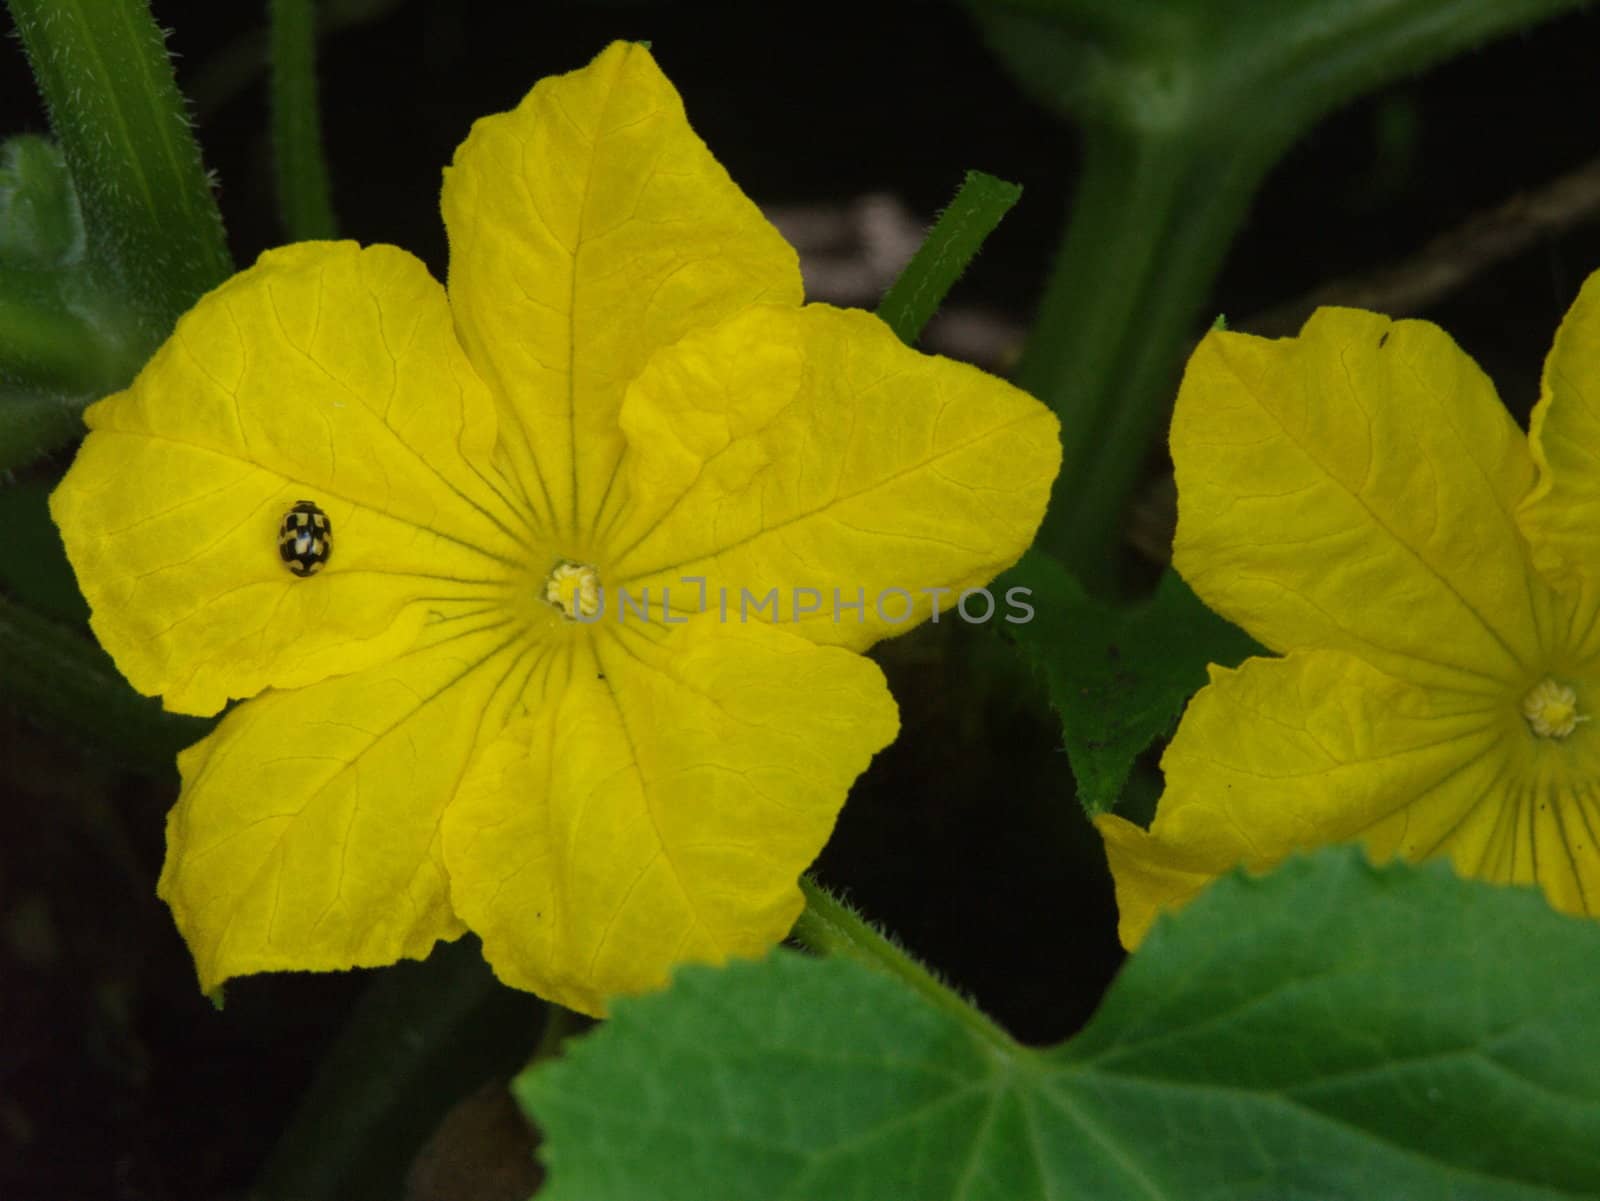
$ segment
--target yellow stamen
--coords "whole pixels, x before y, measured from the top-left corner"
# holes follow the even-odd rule
[[[1522,708],[1524,715],[1536,735],[1560,740],[1571,734],[1579,723],[1590,720],[1590,715],[1579,715],[1576,691],[1547,677],[1533,688],[1523,700]]]
[[[599,573],[591,566],[563,560],[549,573],[544,588],[544,599],[557,608],[570,620],[580,615],[586,618],[593,617],[600,612],[601,602]]]

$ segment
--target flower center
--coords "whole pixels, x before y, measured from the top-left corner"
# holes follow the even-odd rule
[[[1576,694],[1573,688],[1546,677],[1525,696],[1522,705],[1523,713],[1535,734],[1546,738],[1563,739],[1572,733],[1579,723],[1590,720],[1590,715],[1579,715]]]
[[[594,567],[562,559],[552,570],[546,580],[543,591],[544,599],[559,610],[569,621],[578,617],[592,617],[599,613],[601,602],[599,573]]]

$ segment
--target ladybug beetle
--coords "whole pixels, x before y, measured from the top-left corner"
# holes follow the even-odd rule
[[[308,577],[319,571],[328,561],[331,554],[332,528],[327,515],[313,501],[299,500],[284,516],[280,524],[278,546],[280,557],[291,572],[298,577]]]

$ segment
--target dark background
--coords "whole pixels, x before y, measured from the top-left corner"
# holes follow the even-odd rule
[[[346,236],[407,246],[444,277],[446,246],[436,210],[440,171],[475,117],[513,106],[538,77],[580,67],[614,37],[645,39],[682,93],[692,122],[745,190],[764,206],[847,211],[860,196],[888,192],[927,222],[971,166],[1023,183],[1026,192],[950,302],[993,322],[992,355],[1004,362],[1039,290],[1065,213],[1077,155],[1075,134],[1026,99],[986,51],[971,21],[954,5],[498,5],[407,0],[325,38],[320,69],[335,206]],[[241,1195],[285,1125],[323,1053],[375,973],[257,978],[232,985],[220,1013],[197,994],[187,954],[153,891],[175,779],[129,776],[68,735],[0,711],[0,1197],[216,1198]],[[859,784],[819,870],[1026,1041],[1058,1041],[1084,1022],[1119,960],[1109,886],[1096,841],[1076,810],[1064,756],[1041,699],[1011,684],[981,684],[992,635],[945,626],[888,643],[877,652],[903,709],[904,733]],[[1600,19],[1582,14],[1503,42],[1344,110],[1305,139],[1270,178],[1221,278],[1212,306],[1238,324],[1329,279],[1391,265],[1470,215],[1583,164],[1595,155]],[[155,3],[171,38],[239,264],[277,241],[261,75],[248,69],[256,5]],[[1428,309],[1492,373],[1515,412],[1525,413],[1553,327],[1600,254],[1592,221],[1540,240]],[[46,131],[19,47],[0,46],[0,134]],[[508,1009],[499,1066],[508,1071],[527,1050],[538,1018]],[[64,454],[5,483],[40,495],[68,461]]]

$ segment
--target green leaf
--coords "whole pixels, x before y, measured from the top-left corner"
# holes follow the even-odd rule
[[[129,381],[148,353],[134,315],[97,284],[82,264],[70,263],[45,269],[0,265],[0,468],[15,467],[82,431],[79,415],[84,404]],[[48,438],[51,430],[65,430],[53,443],[45,441],[35,451],[28,448],[31,440]]]
[[[997,590],[1028,586],[1036,616],[1029,622],[1006,627],[1020,653],[1045,683],[1052,706],[1059,716],[1081,803],[1090,817],[1113,808],[1128,780],[1135,758],[1174,727],[1189,697],[1207,681],[1207,663],[1235,666],[1251,655],[1266,652],[1245,633],[1207,609],[1175,572],[1166,570],[1153,596],[1132,608],[1120,608],[1091,599],[1073,576],[1050,555],[1034,549],[993,587]]]
[[[764,1201],[859,1198],[1093,1201],[1285,1200],[1544,1201],[1600,1197],[1600,924],[1555,915],[1535,893],[1458,880],[1444,866],[1373,868],[1351,847],[1290,862],[1269,878],[1226,877],[1180,915],[1162,921],[1116,981],[1087,1029],[1063,1046],[1041,1051],[997,1046],[890,977],[848,961],[778,953],[763,962],[683,969],[669,993],[616,1003],[614,1020],[516,1081],[517,1095],[544,1133],[548,1201]]]
[[[34,135],[20,135],[0,143],[0,265],[24,268],[52,268],[81,258],[83,251],[84,232],[77,199],[63,156],[51,141]]]
[[[906,345],[915,345],[923,329],[987,239],[1020,197],[1021,187],[979,171],[968,171],[960,188],[913,257],[881,300],[876,312]]]
[[[0,471],[21,466],[81,433],[81,410],[86,403],[128,381],[147,353],[137,315],[99,279],[87,258],[87,239],[76,192],[60,151],[52,142],[33,136],[19,136],[0,143]]]
[[[0,161],[0,217],[7,218],[0,239],[0,470],[20,465],[70,440],[82,430],[78,416],[85,404],[125,385],[198,297],[232,273],[221,222],[162,36],[144,0],[6,0],[56,133],[59,155],[33,139],[16,139]]]

